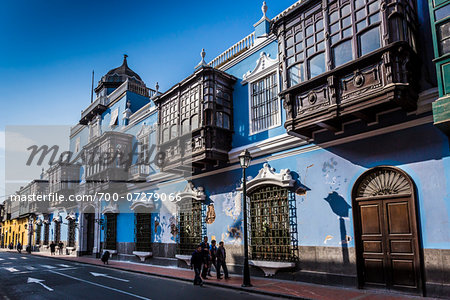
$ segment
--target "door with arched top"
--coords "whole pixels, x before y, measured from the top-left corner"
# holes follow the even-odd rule
[[[360,287],[378,287],[413,292],[420,292],[422,287],[421,264],[421,257],[419,245],[419,235],[413,182],[407,174],[398,168],[381,166],[369,170],[360,176],[354,186],[352,194],[354,226],[355,232],[355,243],[357,259],[358,281]]]

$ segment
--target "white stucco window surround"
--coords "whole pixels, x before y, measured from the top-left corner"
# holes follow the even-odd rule
[[[137,251],[133,251],[133,254],[137,256],[138,256],[142,263],[143,262],[144,262],[146,258],[151,257],[152,257],[152,252]]]
[[[277,66],[278,61],[269,57],[265,52],[260,52],[260,56],[256,63],[256,67],[251,71],[249,71],[243,75],[242,84],[248,84],[249,122],[249,133],[250,135],[265,131],[269,129],[277,127],[281,125],[281,102],[278,96],[279,92],[279,74]]]
[[[285,188],[293,188],[295,184],[295,180],[292,177],[290,169],[281,169],[279,173],[276,173],[274,168],[270,167],[268,163],[264,163],[263,167],[258,172],[257,176],[247,181],[247,193],[251,194],[250,193],[260,187],[268,185],[274,185]],[[256,267],[260,268],[264,272],[265,276],[274,276],[278,270],[292,268],[296,266],[295,262],[267,261],[255,260],[249,260],[249,264]],[[242,185],[236,190],[242,191]]]
[[[291,268],[295,267],[296,264],[293,262],[283,262],[267,261],[249,260],[249,264],[251,265],[259,268],[264,272],[265,276],[270,277],[275,275],[278,270],[283,269]]]
[[[270,167],[268,163],[264,163],[263,168],[260,169],[256,177],[253,178],[246,183],[247,189],[247,193],[249,193],[255,189],[261,186],[268,185],[276,185],[281,187],[290,188],[294,186],[295,182],[290,173],[291,171],[288,169],[281,169],[279,173],[276,173],[274,168]],[[242,192],[242,184],[237,190]]]
[[[109,201],[108,205],[103,208],[102,213],[103,214],[112,213],[114,214],[118,214],[120,212],[118,206],[118,204],[112,201]]]
[[[173,200],[174,203],[179,202],[188,199],[188,200],[193,199],[199,201],[204,201],[206,198],[203,187],[195,187],[192,182],[189,181],[183,191],[177,194],[177,198],[176,196]]]

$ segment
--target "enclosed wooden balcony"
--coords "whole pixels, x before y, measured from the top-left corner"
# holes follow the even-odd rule
[[[236,79],[232,76],[208,66],[202,66],[190,76],[154,100],[159,112],[158,149],[162,171],[194,172],[228,162],[228,152],[231,148],[232,134],[232,118],[233,114],[232,101],[233,85]]]
[[[417,103],[417,80],[420,73],[420,67],[416,47],[417,16],[415,2],[407,0],[381,2],[377,0],[329,0],[326,5],[321,1],[307,1],[281,16],[274,22],[272,30],[278,35],[280,68],[283,88],[281,94],[286,112],[285,128],[290,134],[312,140],[314,132],[326,130],[342,132],[344,123],[359,120],[369,123],[374,122],[378,113],[400,107],[406,111],[415,110]]]

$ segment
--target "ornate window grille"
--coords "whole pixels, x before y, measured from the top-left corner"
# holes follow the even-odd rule
[[[107,213],[106,216],[106,239],[105,248],[108,249],[112,250],[116,250],[116,243],[117,223],[117,214],[113,213]]]
[[[259,188],[252,193],[250,197],[251,238],[250,242],[251,248],[251,257],[255,260],[284,261],[294,261],[298,259],[298,246],[296,216],[296,212],[295,195],[286,188],[272,185],[267,185]]]
[[[136,251],[151,252],[152,247],[151,238],[151,213],[135,213],[135,237]]]
[[[70,219],[68,225],[68,247],[75,247],[75,221],[74,219]]]
[[[181,254],[190,255],[195,249],[202,241],[202,236],[206,234],[206,222],[205,224],[206,213],[205,208],[201,201],[193,199],[186,199],[179,202],[178,207],[179,240],[178,241],[178,253]]]
[[[39,245],[41,241],[41,235],[42,225],[38,224],[36,226],[36,236],[35,241],[36,245]]]
[[[258,81],[251,84],[251,132],[256,133],[270,128],[279,124],[279,105],[277,83],[277,73],[273,73]]]
[[[55,243],[59,243],[59,242],[61,238],[61,222],[57,221],[56,220],[55,224],[54,239]]]
[[[44,225],[44,243],[42,244],[47,245],[49,244],[49,230],[50,224],[46,223]]]

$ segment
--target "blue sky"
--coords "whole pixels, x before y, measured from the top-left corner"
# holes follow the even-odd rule
[[[78,122],[81,110],[90,103],[91,73],[95,69],[95,83],[109,70],[120,65],[124,53],[128,54],[128,64],[152,88],[159,82],[160,90],[164,91],[190,74],[200,59],[200,50],[205,47],[207,62],[253,31],[253,26],[262,16],[260,0],[233,1],[81,1],[48,0],[44,1],[3,0],[0,12],[0,103],[2,108],[0,112],[0,196],[4,195],[4,131],[6,125],[74,125]],[[267,16],[271,19],[296,1],[269,0]]]

